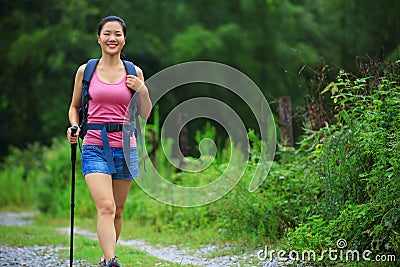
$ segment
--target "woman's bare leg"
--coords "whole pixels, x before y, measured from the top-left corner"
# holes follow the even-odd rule
[[[88,186],[89,190],[96,205],[98,217],[97,224],[97,230],[98,238],[103,254],[107,261],[111,258],[115,256],[116,244],[117,237],[116,234],[116,229],[114,223],[116,212],[116,206],[114,198],[112,180],[110,175],[99,173],[93,173],[85,176],[85,179]]]
[[[116,212],[114,222],[116,234],[116,239],[117,241],[121,233],[122,225],[123,210],[126,202],[127,196],[130,190],[132,184],[132,180],[113,180],[112,184],[113,184],[114,199],[116,207]]]

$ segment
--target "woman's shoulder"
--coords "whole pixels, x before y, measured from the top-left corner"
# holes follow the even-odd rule
[[[82,73],[82,75],[85,69],[87,64],[85,63],[81,65],[80,65],[77,70],[78,73]]]
[[[86,63],[81,65],[80,65],[77,70],[76,75],[78,77],[83,78],[85,67],[86,69]]]
[[[137,65],[135,63],[135,68],[138,74],[139,72],[142,73],[142,69]]]

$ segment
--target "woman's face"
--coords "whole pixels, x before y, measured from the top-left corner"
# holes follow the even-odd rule
[[[122,26],[119,22],[115,21],[110,21],[106,23],[105,23],[102,29],[101,28],[100,36],[97,36],[98,40],[103,52],[112,55],[120,54],[125,44],[126,39],[124,35]]]

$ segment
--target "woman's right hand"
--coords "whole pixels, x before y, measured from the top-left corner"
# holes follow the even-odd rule
[[[77,127],[77,130],[74,136],[72,136],[72,131],[70,126],[67,130],[67,138],[69,143],[72,144],[76,144],[77,142],[77,140],[79,136],[80,128],[79,126],[75,126]]]

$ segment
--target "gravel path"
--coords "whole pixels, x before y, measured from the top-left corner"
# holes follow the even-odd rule
[[[22,213],[6,212],[0,212],[0,225],[11,226],[21,226],[33,223],[30,219],[30,218],[39,213],[37,212],[26,212]]]
[[[34,267],[69,267],[69,259],[61,259],[58,257],[59,251],[64,250],[64,251],[69,249],[69,247],[53,246],[34,246],[30,247],[26,246],[16,247],[4,246],[0,244],[0,266],[21,267],[21,266]],[[0,225],[11,226],[22,226],[33,222],[29,219],[33,216],[37,214],[37,212],[14,213],[12,212],[0,212]],[[75,260],[73,266],[76,267],[89,267],[89,265],[85,265],[83,261]]]
[[[224,248],[213,245],[207,246],[197,249],[179,249],[174,245],[166,247],[160,246],[153,246],[147,243],[143,240],[119,240],[118,244],[130,247],[137,250],[143,251],[154,257],[167,261],[177,263],[184,265],[190,264],[201,267],[282,267],[286,266],[291,262],[282,262],[275,259],[271,261],[269,259],[265,260],[259,260],[257,256],[257,252],[250,254],[223,256],[219,256],[211,258],[207,256],[221,249],[229,250],[229,247]],[[74,231],[75,234],[84,236],[90,239],[97,240],[97,234],[84,229],[75,228]],[[69,235],[71,229],[67,228],[62,228],[58,230]],[[301,267],[305,265],[299,265],[296,267]],[[297,266],[291,265],[293,267]]]
[[[19,267],[23,266],[36,267],[69,267],[69,260],[61,259],[58,258],[57,255],[60,250],[64,250],[69,249],[65,247],[45,246],[21,247],[16,247],[0,246],[0,266],[6,266]],[[81,261],[74,261],[74,266],[90,266],[85,264]]]
[[[276,267],[287,266],[287,263],[281,262],[276,259],[272,261],[268,260],[260,261],[257,257],[257,253],[241,255],[219,256],[211,258],[206,257],[216,250],[221,249],[221,247],[213,246],[209,246],[194,250],[186,249],[179,249],[175,246],[163,247],[159,246],[155,247],[148,244],[142,240],[120,240],[119,244],[131,247],[138,250],[144,251],[153,256],[171,262],[179,263],[183,265],[192,264],[196,266],[219,267],[227,267],[231,266],[242,267]],[[65,247],[45,246],[21,247],[12,247],[0,245],[0,266],[30,266],[35,267],[39,266],[44,267],[69,267],[69,259],[60,259],[57,255],[60,250],[69,250]],[[30,224],[29,218],[36,213],[4,213],[0,212],[0,224],[9,226],[22,225]],[[97,239],[97,234],[84,230],[75,228],[74,233],[92,239]],[[73,266],[80,267],[89,267],[82,261],[76,260]],[[66,234],[69,234],[70,228],[58,229]],[[305,265],[298,265],[299,267]]]

